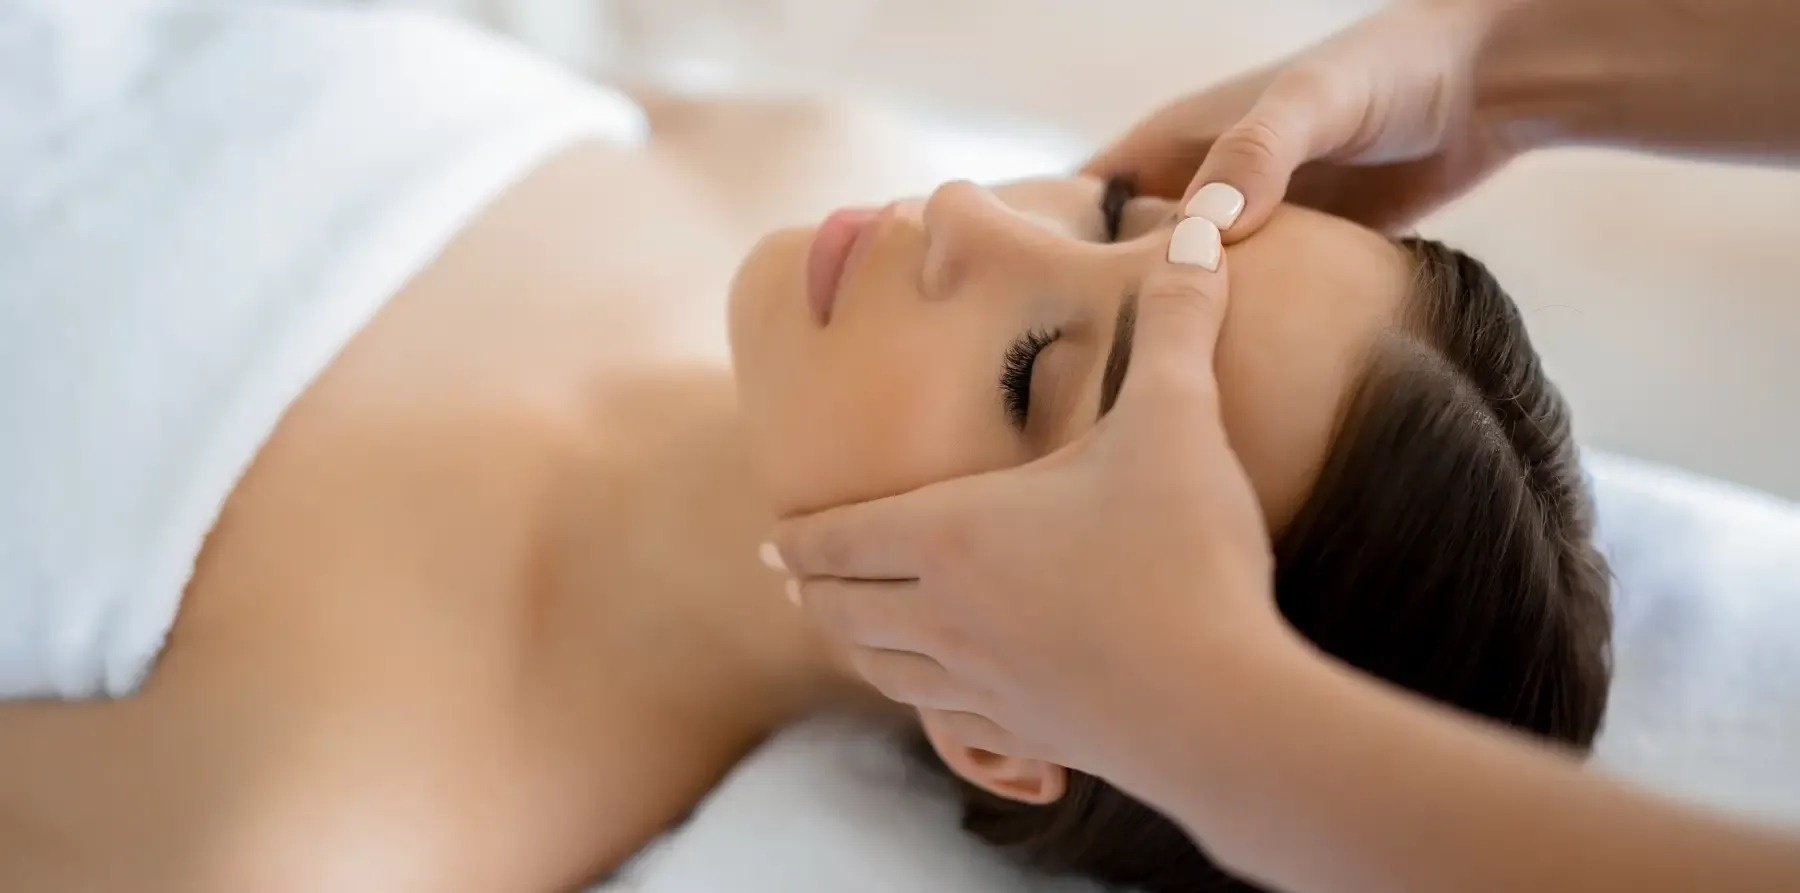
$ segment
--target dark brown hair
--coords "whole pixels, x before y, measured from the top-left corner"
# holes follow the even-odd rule
[[[1277,601],[1286,620],[1321,649],[1389,682],[1556,742],[1586,751],[1599,728],[1609,682],[1609,574],[1592,541],[1591,508],[1563,400],[1543,371],[1515,305],[1482,263],[1437,242],[1409,238],[1400,243],[1415,261],[1416,282],[1403,324],[1379,337],[1345,411],[1311,496],[1275,544]],[[1095,777],[1072,772],[1066,796],[1048,806],[1021,805],[963,783],[964,828],[1046,870],[1074,872],[1150,891],[1221,891],[1257,889],[1224,873],[1169,820]]]

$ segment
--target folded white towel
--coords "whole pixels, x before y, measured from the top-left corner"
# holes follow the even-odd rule
[[[465,26],[415,13],[271,5],[215,4],[123,11],[117,3],[0,1],[0,495],[0,697],[118,695],[135,689],[160,649],[204,538],[226,497],[286,407],[356,331],[486,203],[551,153],[579,139],[642,140],[645,125],[634,103]]]

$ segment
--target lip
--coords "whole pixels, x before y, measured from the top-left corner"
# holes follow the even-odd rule
[[[841,283],[849,267],[853,252],[870,229],[878,214],[876,210],[865,208],[845,208],[832,213],[818,227],[809,250],[806,264],[808,305],[814,322],[822,327],[829,323]]]

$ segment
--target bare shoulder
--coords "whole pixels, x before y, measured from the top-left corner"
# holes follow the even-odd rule
[[[138,697],[112,704],[0,706],[0,843],[0,875],[31,860],[52,881],[63,871],[116,871],[133,882],[41,885],[156,889],[357,889],[550,888],[628,855],[686,789],[645,799],[628,821],[618,800],[587,796],[585,789],[637,795],[638,777],[609,770],[645,756],[625,744],[569,732],[567,703],[582,704],[591,729],[629,728],[596,685],[542,684],[553,671],[530,649],[534,586],[543,569],[546,516],[572,463],[587,462],[594,447],[596,386],[646,365],[705,353],[707,338],[721,342],[723,290],[735,260],[728,236],[703,213],[692,175],[659,157],[581,145],[542,165],[478,216],[361,331],[288,409],[228,499],[203,548],[166,648]]]
[[[455,888],[472,875],[495,880],[484,887],[506,888],[511,865],[480,848],[484,838],[471,826],[493,808],[468,793],[467,779],[447,770],[470,762],[455,738],[391,715],[385,724],[324,692],[258,684],[255,666],[219,665],[218,685],[171,685],[117,702],[0,704],[0,865],[11,888],[188,891],[438,890]]]
[[[656,234],[621,220],[661,169],[603,146],[578,146],[543,164],[471,221],[440,256],[399,291],[287,410],[227,502],[204,547],[154,686],[179,675],[190,654],[212,660],[254,658],[264,679],[296,662],[293,672],[360,676],[372,661],[384,667],[381,680],[354,682],[357,690],[422,683],[438,650],[472,673],[486,650],[501,651],[523,608],[518,594],[529,587],[543,514],[570,462],[578,460],[597,424],[589,407],[596,385],[674,349],[684,319],[669,296],[715,276],[675,262],[656,264]]]
[[[352,402],[327,380],[294,407],[231,498],[205,549],[164,655],[132,707],[134,733],[108,736],[117,744],[94,761],[141,764],[183,797],[146,802],[157,830],[204,849],[192,860],[225,889],[294,890],[356,889],[447,890],[480,876],[493,888],[515,887],[515,857],[486,849],[506,838],[480,829],[517,823],[523,808],[503,767],[530,765],[528,744],[509,739],[510,692],[523,665],[524,579],[530,575],[532,515],[558,420],[465,403],[376,414],[373,407],[397,395],[359,393]],[[124,837],[141,847],[145,828],[124,828]],[[123,792],[97,795],[129,808]]]
[[[132,701],[90,706],[108,744],[64,757],[46,775],[85,789],[94,766],[134,766],[164,789],[155,795],[132,783],[88,790],[95,815],[143,817],[115,829],[120,846],[84,864],[131,864],[112,854],[187,850],[190,855],[165,867],[184,889],[328,890],[335,889],[436,890],[466,887],[513,889],[545,887],[568,880],[569,855],[537,851],[508,829],[528,828],[543,787],[533,775],[546,741],[521,732],[519,693],[534,670],[527,649],[535,523],[572,422],[546,406],[460,401],[425,389],[415,404],[338,365],[295,405],[232,495],[207,544],[166,650],[143,690]]]
[[[117,827],[112,854],[86,863],[96,867],[134,864],[117,854],[189,851],[162,868],[232,879],[222,889],[452,889],[472,875],[513,871],[512,856],[483,850],[479,823],[515,821],[521,808],[499,767],[531,765],[526,746],[508,738],[530,610],[529,593],[543,511],[584,425],[573,366],[535,334],[558,312],[551,297],[518,299],[501,284],[529,284],[530,255],[516,256],[510,229],[526,195],[503,198],[353,339],[286,412],[228,498],[201,552],[165,649],[138,696],[112,704],[42,706],[44,734],[68,737],[77,721],[97,731],[41,768],[56,790],[86,789],[91,816],[138,817]],[[89,790],[97,766],[133,766],[141,770]],[[0,739],[22,724],[0,713]],[[35,825],[48,814],[22,807]],[[156,779],[160,792],[130,778]]]

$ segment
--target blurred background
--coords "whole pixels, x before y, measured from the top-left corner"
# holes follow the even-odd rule
[[[1557,378],[1574,402],[1583,439],[1592,447],[1651,458],[1800,499],[1800,250],[1800,174],[1678,162],[1586,150],[1531,156],[1470,197],[1419,227],[1488,261],[1520,302]],[[472,17],[599,77],[690,89],[827,94],[869,98],[982,128],[1064,133],[1083,148],[1105,141],[1162,100],[1306,45],[1380,4],[1365,0],[775,0],[399,0],[391,5],[431,8]]]

